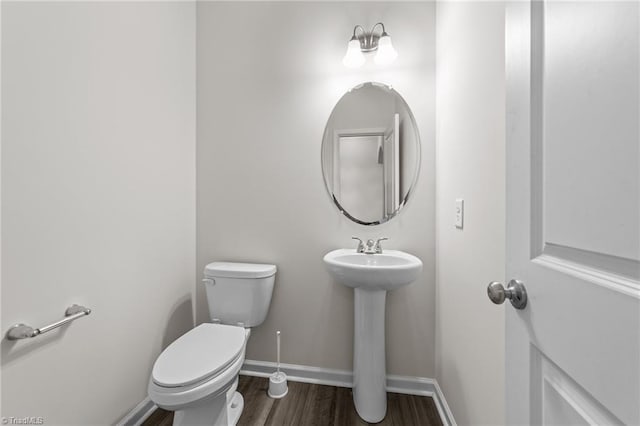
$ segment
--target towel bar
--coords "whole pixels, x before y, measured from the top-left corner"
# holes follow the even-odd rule
[[[16,340],[35,337],[60,327],[77,319],[91,313],[91,309],[75,304],[65,310],[65,318],[51,324],[35,329],[30,326],[23,324],[16,324],[11,327],[6,334],[6,338],[9,340]]]

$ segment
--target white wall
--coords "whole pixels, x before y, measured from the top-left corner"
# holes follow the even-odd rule
[[[2,416],[42,416],[46,424],[112,424],[146,396],[146,386],[152,364],[162,348],[193,325],[192,296],[195,256],[195,5],[191,3],[62,3],[2,2],[2,332],[17,321],[40,326],[61,318],[66,307],[75,302],[91,307],[94,313],[64,328],[28,341],[2,342]]]
[[[437,2],[437,50],[436,65],[437,109],[437,220],[438,245],[437,256],[437,377],[457,422],[461,424],[504,424],[504,307],[491,304],[486,295],[486,285],[491,281],[504,279],[505,215],[504,4],[499,2]],[[465,220],[463,231],[454,227],[454,203],[456,198],[464,198]]]
[[[265,323],[255,329],[248,346],[247,359],[275,360],[275,330],[283,330],[283,362],[351,370],[352,366],[353,321],[353,291],[332,281],[321,262],[324,254],[334,248],[354,246],[351,236],[389,236],[386,247],[402,249],[420,256],[425,265],[423,275],[414,284],[389,294],[387,305],[387,364],[389,373],[433,377],[435,373],[435,278],[434,93],[434,3],[357,2],[351,3],[276,2],[232,3],[199,2],[197,14],[198,99],[197,142],[197,275],[206,263],[216,260],[271,262],[277,264],[278,271],[271,308]],[[368,79],[392,84],[412,108],[422,137],[422,168],[416,193],[398,217],[383,225],[371,228],[357,225],[340,215],[326,193],[321,168],[321,145],[324,127],[335,104],[347,89]],[[358,70],[347,70],[341,62],[354,26],[360,23],[367,28],[383,20],[400,56],[390,68],[379,68],[372,64]],[[198,287],[197,321],[206,321],[209,317],[203,287]]]

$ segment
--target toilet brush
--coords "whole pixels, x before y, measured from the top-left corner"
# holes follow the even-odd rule
[[[287,382],[287,377],[285,373],[280,371],[280,348],[281,332],[277,330],[276,334],[277,354],[277,371],[270,376],[269,383],[268,396],[277,399],[282,398],[286,395],[288,391]]]

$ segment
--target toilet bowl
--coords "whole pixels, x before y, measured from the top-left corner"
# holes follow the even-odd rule
[[[215,262],[205,268],[205,282],[211,315],[215,323],[207,323],[199,325],[176,340],[163,351],[154,364],[148,387],[149,398],[160,408],[175,411],[173,425],[202,425],[231,426],[237,423],[244,405],[243,397],[237,390],[238,376],[245,357],[246,344],[250,336],[250,327],[258,325],[264,321],[270,302],[276,269],[275,265],[247,264]]]
[[[205,323],[200,325],[173,342],[160,356],[154,366],[148,390],[150,398],[161,408],[177,412],[174,416],[174,424],[235,425],[242,410],[243,401],[241,395],[236,392],[238,374],[244,361],[246,343],[251,331],[238,326]]]

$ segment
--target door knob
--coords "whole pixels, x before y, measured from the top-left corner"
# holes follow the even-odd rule
[[[504,303],[505,299],[509,299],[514,308],[519,309],[524,309],[527,304],[527,293],[524,284],[518,280],[512,279],[505,288],[501,282],[492,282],[488,285],[487,290],[488,297],[493,303],[498,304]]]

